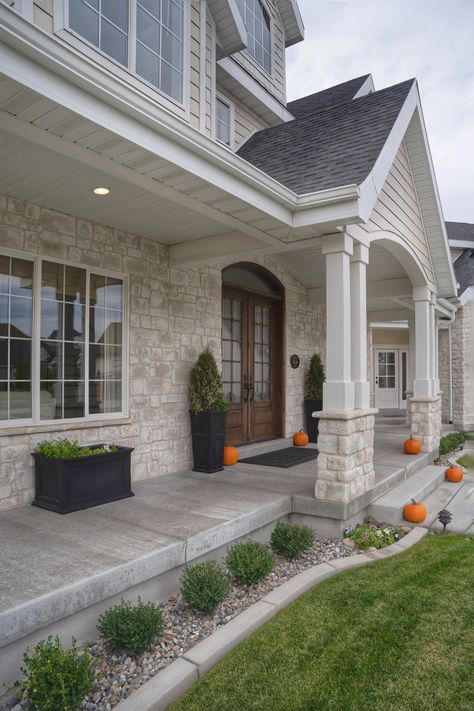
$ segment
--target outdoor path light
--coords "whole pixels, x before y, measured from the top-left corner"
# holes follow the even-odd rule
[[[447,532],[446,531],[446,527],[452,520],[452,514],[446,509],[444,509],[439,512],[438,517],[439,522],[443,525],[443,533]]]

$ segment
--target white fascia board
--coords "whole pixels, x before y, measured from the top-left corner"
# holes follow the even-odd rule
[[[207,0],[207,4],[215,22],[219,43],[220,56],[226,56],[242,50],[247,47],[248,41],[247,31],[239,10],[237,6],[236,0]]]
[[[461,294],[459,298],[459,302],[461,307],[468,303],[474,303],[474,286],[470,286]]]
[[[390,322],[374,322],[370,324],[372,329],[409,329],[408,321],[392,321]]]
[[[474,248],[474,238],[469,240],[457,240],[449,239],[448,237],[448,243],[450,248],[463,249],[470,249]]]
[[[375,86],[372,75],[370,74],[354,96],[353,99],[354,100],[361,97],[366,96],[371,93],[375,92]]]
[[[262,105],[262,111],[267,117],[269,113],[275,118],[275,125],[293,120],[293,116],[284,105],[275,98],[258,82],[230,57],[224,57],[218,60],[217,64],[230,78],[238,84],[239,88],[243,89],[255,99],[258,103]]]
[[[277,0],[278,9],[283,23],[285,38],[285,46],[288,47],[293,45],[303,40],[305,31],[303,22],[298,4],[296,0]]]

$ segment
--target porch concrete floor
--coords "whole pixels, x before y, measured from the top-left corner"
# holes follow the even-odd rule
[[[5,643],[5,636],[11,640],[21,637],[48,617],[42,617],[34,602],[46,595],[59,620],[62,613],[71,614],[84,605],[84,594],[91,604],[198,557],[291,513],[307,513],[315,501],[316,462],[312,461],[289,469],[240,464],[214,475],[186,471],[133,484],[135,497],[63,516],[30,506],[0,513],[1,566],[0,593],[0,647]],[[413,466],[419,458],[404,456],[401,444],[408,431],[400,418],[377,418],[375,440],[376,496],[407,476],[407,467]],[[287,440],[257,446],[257,451],[289,445]],[[100,579],[92,596],[86,594],[87,586]],[[73,592],[78,601],[72,604],[66,600],[68,590]],[[110,586],[103,581],[109,573],[113,581]],[[306,502],[302,509],[296,506],[295,501]]]

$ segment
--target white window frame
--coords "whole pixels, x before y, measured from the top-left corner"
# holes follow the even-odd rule
[[[255,67],[258,70],[268,77],[274,80],[275,74],[275,21],[272,13],[264,0],[260,0],[262,7],[268,16],[270,24],[270,71],[269,71],[257,61],[255,57],[246,49],[242,50],[242,52],[245,56]]]
[[[69,0],[54,0],[54,33],[63,40],[113,75],[123,80],[146,95],[150,100],[158,101],[174,112],[178,109],[183,112],[185,118],[189,119],[190,113],[190,72],[191,58],[190,25],[191,21],[190,2],[184,0],[183,33],[183,96],[182,101],[175,99],[150,82],[119,62],[83,37],[69,26]],[[129,22],[128,39],[129,65],[132,57],[134,63],[136,35],[136,0],[129,0]]]
[[[216,91],[213,112],[213,134],[216,141],[234,151],[235,143],[235,105],[228,97]],[[228,145],[217,138],[217,99],[230,108],[229,109],[229,121],[230,141]]]
[[[36,427],[41,428],[48,426],[80,425],[82,423],[121,420],[129,417],[129,275],[43,255],[39,256],[16,250],[0,247],[0,253],[6,256],[33,262],[33,311],[31,371],[32,417],[27,419],[20,419],[0,420],[0,431],[25,427]],[[86,365],[84,383],[84,408],[87,413],[89,402],[89,355],[88,350],[89,342],[89,323],[90,273],[122,280],[123,288],[122,373],[122,408],[121,412],[88,414],[78,418],[46,419],[40,419],[40,350],[41,346],[40,331],[41,307],[41,262],[53,262],[61,265],[84,269],[86,273],[85,338]]]

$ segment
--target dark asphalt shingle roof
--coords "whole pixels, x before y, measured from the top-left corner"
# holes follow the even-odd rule
[[[445,222],[447,234],[449,240],[457,240],[470,241],[474,244],[474,224],[462,222],[452,222],[448,221]]]
[[[288,103],[287,108],[297,119],[309,113],[314,113],[334,107],[352,100],[364,83],[371,76],[368,74],[301,98]]]
[[[237,151],[238,155],[298,194],[308,193],[353,184],[360,184],[370,173],[386,141],[397,117],[415,80],[410,80],[356,99],[351,99],[363,82],[364,77],[354,81],[356,85],[349,87],[340,86],[319,94],[326,94],[327,104],[315,95],[291,102],[297,113],[295,120],[257,132]]]
[[[454,263],[454,269],[456,281],[460,284],[459,296],[470,286],[474,286],[474,248],[469,248],[462,253]]]

